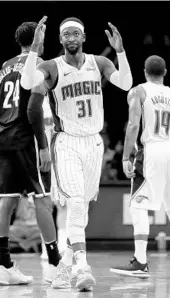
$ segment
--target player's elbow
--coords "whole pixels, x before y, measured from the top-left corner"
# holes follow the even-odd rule
[[[27,90],[31,90],[32,88],[32,84],[33,86],[32,82],[30,82],[29,78],[25,75],[27,74],[22,74],[20,83],[23,88]]]
[[[126,73],[123,79],[122,85],[122,89],[125,91],[129,91],[131,88],[133,84],[133,79],[131,73],[127,73],[127,75]]]

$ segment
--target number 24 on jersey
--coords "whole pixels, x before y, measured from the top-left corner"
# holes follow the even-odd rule
[[[9,109],[13,107],[13,102],[15,107],[18,107],[19,96],[20,88],[20,83],[18,79],[14,85],[14,82],[10,81],[5,82],[4,87],[4,92],[6,93],[3,105],[4,110],[5,109]]]

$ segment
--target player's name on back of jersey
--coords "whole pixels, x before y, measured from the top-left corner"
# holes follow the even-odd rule
[[[101,82],[99,81],[83,81],[81,82],[77,82],[73,84],[71,84],[64,86],[61,88],[63,100],[65,100],[69,97],[70,98],[76,97],[84,95],[99,95],[101,92]]]
[[[163,103],[169,106],[170,108],[170,98],[162,96],[163,95],[158,95],[151,98],[151,99],[153,103],[154,104]]]
[[[21,75],[22,71],[22,68],[23,70],[24,64],[22,63],[16,63],[12,66],[8,66],[0,71],[0,84],[1,82],[5,76],[6,76],[12,72],[12,71],[15,72],[19,72]]]

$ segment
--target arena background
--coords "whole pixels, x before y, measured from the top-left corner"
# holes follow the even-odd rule
[[[117,67],[115,51],[110,48],[107,38],[104,32],[108,27],[107,22],[109,21],[115,25],[121,33],[125,50],[132,70],[134,86],[144,81],[144,72],[143,74],[144,61],[148,56],[153,54],[160,55],[166,60],[168,72],[164,83],[169,86],[170,80],[170,1],[147,1],[119,2],[115,1],[95,2],[73,1],[66,2],[54,1],[30,2],[22,1],[16,2],[12,1],[4,2],[0,1],[1,16],[0,20],[1,36],[1,46],[0,65],[13,56],[17,55],[20,51],[19,47],[15,44],[14,34],[17,27],[24,21],[38,21],[44,15],[48,16],[45,44],[45,48],[44,59],[50,59],[62,53],[60,44],[58,40],[58,28],[60,23],[64,18],[72,16],[78,17],[84,22],[87,39],[84,45],[84,51],[88,53],[99,54],[105,55],[115,62]],[[132,248],[132,233],[133,231],[128,207],[130,182],[124,178],[120,165],[125,126],[127,121],[128,112],[126,99],[127,93],[108,83],[103,78],[103,86],[105,117],[106,124],[103,133],[106,142],[107,158],[117,152],[117,159],[111,166],[110,162],[106,162],[106,166],[102,177],[99,198],[97,203],[92,203],[90,210],[90,220],[87,230],[88,248],[94,247],[101,248],[100,244],[104,247],[108,247],[114,244],[115,248],[119,248],[123,245]],[[151,226],[151,230],[149,246],[153,247],[157,245],[154,240],[158,233],[163,230],[169,236],[169,224],[163,209],[159,212],[149,212]],[[116,149],[116,145],[120,146],[118,152]]]

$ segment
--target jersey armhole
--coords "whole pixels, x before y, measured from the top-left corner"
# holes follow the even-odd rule
[[[91,56],[95,65],[97,70],[98,70],[102,79],[103,75],[101,72],[97,63],[94,55],[92,54]]]
[[[140,99],[142,107],[143,107],[146,99],[146,91],[142,84],[138,85],[139,87],[140,89],[141,87],[144,92],[145,96],[145,98],[140,97]]]
[[[51,61],[54,61],[56,66],[57,75],[53,85],[50,89],[48,86],[48,81],[49,79],[46,80],[46,85],[48,90],[51,91],[55,89],[57,85],[58,81],[59,74],[58,71],[58,67],[56,59],[52,59]]]

